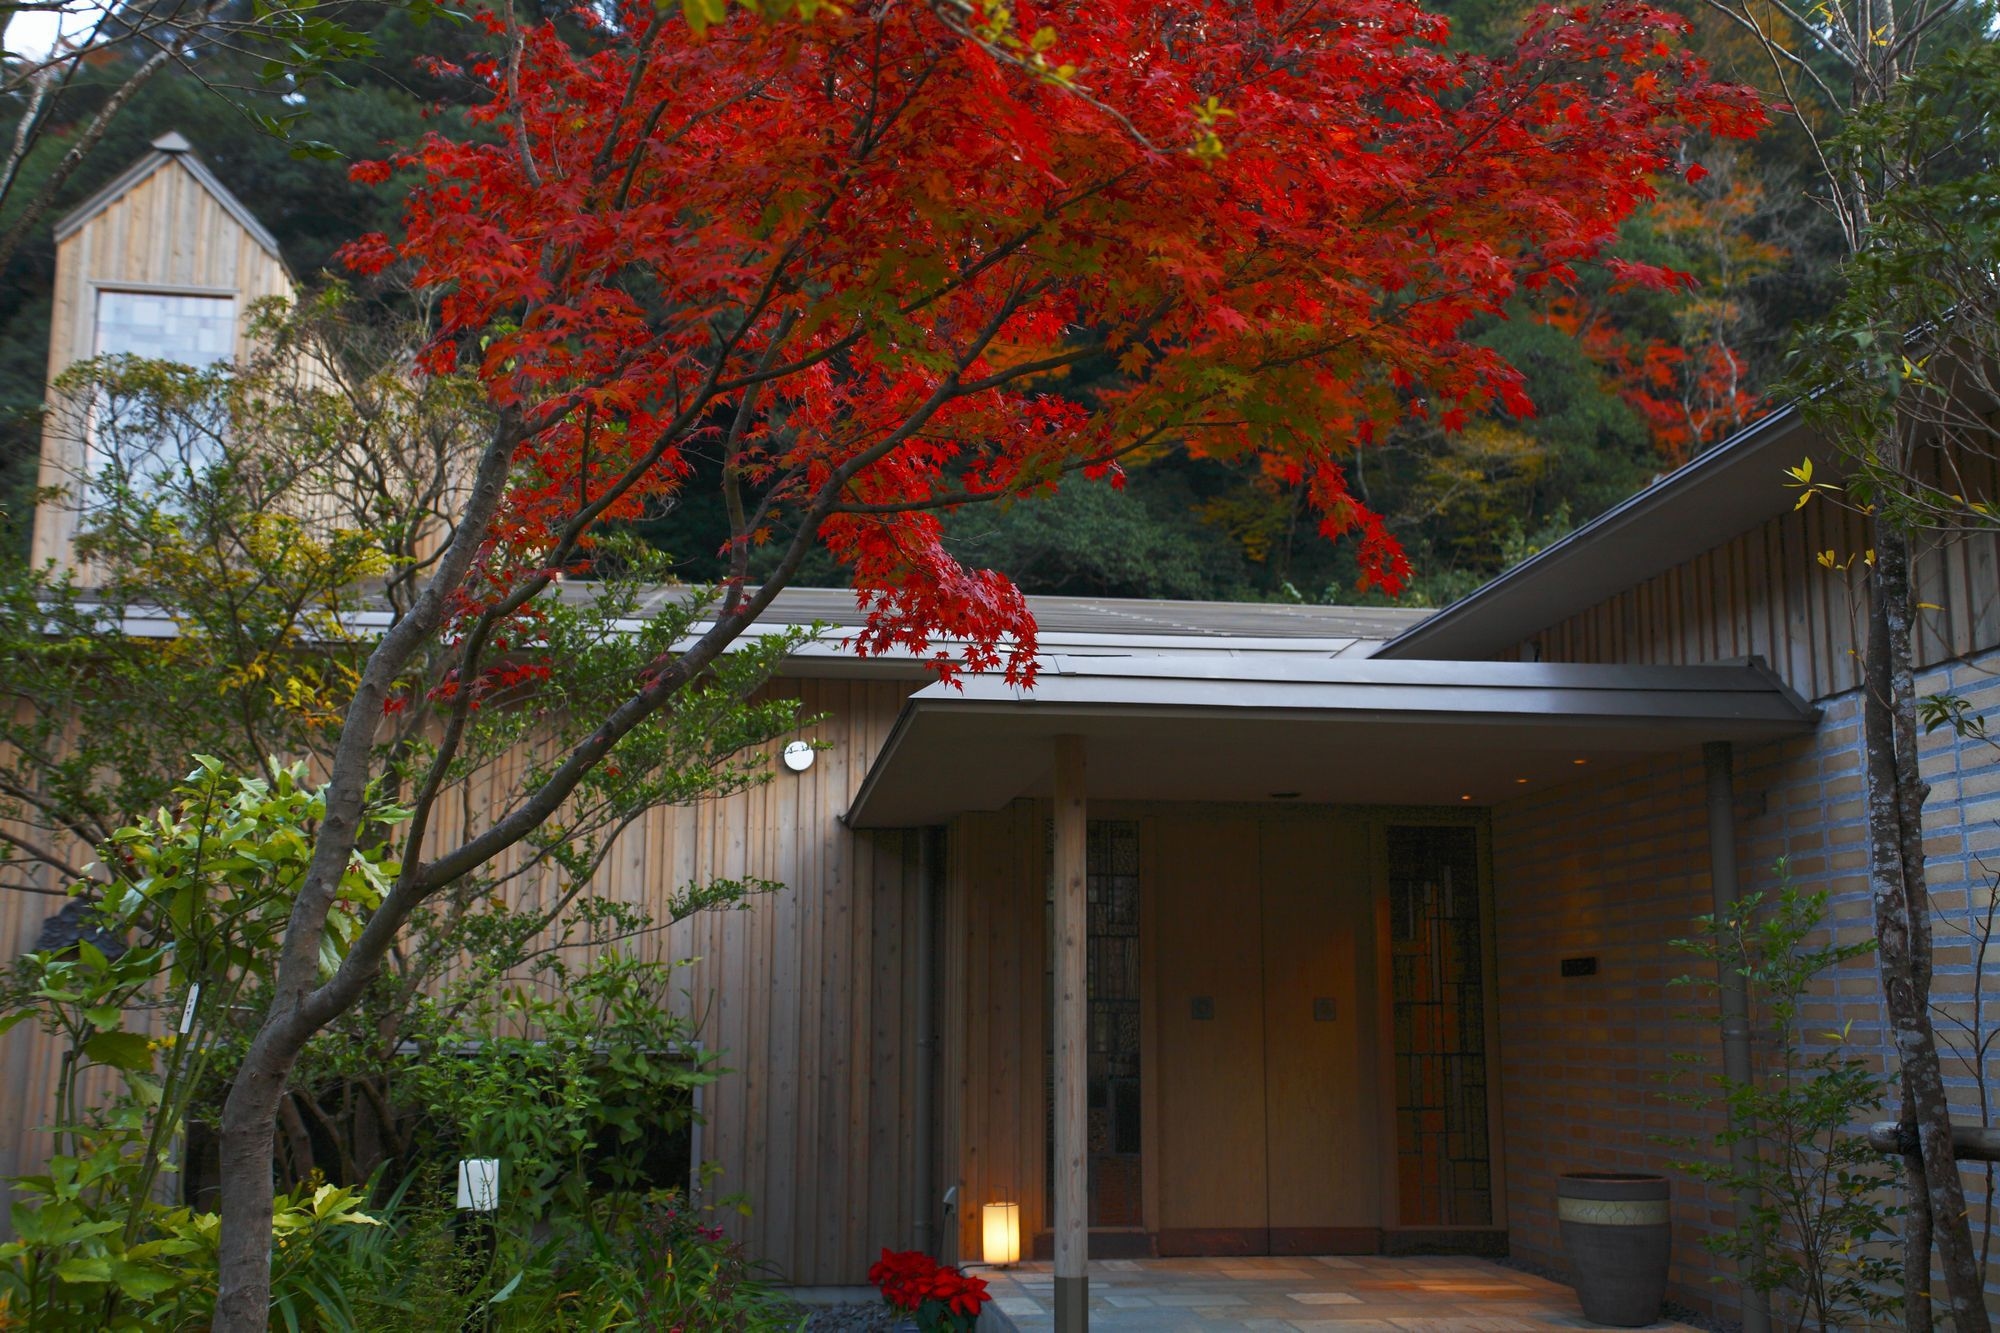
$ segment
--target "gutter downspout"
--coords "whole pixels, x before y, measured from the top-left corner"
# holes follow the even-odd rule
[[[918,906],[916,924],[915,1029],[915,1070],[916,1100],[912,1150],[914,1157],[912,1213],[914,1220],[913,1248],[937,1258],[933,1217],[935,1165],[933,1158],[935,1099],[934,1076],[936,1048],[935,961],[936,880],[943,861],[941,846],[944,836],[943,829],[927,828],[917,831]]]
[[[1719,920],[1733,910],[1740,894],[1736,847],[1732,745],[1728,742],[1708,742],[1703,747],[1706,787],[1713,909]],[[1725,963],[1718,968],[1724,1071],[1726,1078],[1739,1086],[1748,1084],[1752,1077],[1747,991],[1744,978]],[[1739,1283],[1743,1333],[1769,1333],[1771,1325],[1765,1296]],[[1757,1201],[1756,1188],[1737,1190],[1733,1200],[1735,1224],[1741,1235],[1750,1235]],[[1744,1139],[1730,1145],[1731,1167],[1739,1177],[1750,1176],[1755,1168],[1754,1146]]]

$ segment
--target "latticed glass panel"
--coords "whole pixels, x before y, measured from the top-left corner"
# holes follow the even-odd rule
[[[1140,947],[1139,824],[1134,821],[1089,821],[1087,836],[1087,964],[1089,1225],[1096,1227],[1135,1227],[1143,1225],[1140,1076]],[[1045,1030],[1046,1171],[1051,1198],[1054,1190],[1053,1079],[1053,1027]],[[1053,870],[1051,837],[1051,872],[1048,879],[1046,990],[1052,1012],[1054,985]]]
[[[1396,826],[1387,830],[1400,1211],[1403,1225],[1491,1225],[1493,1213],[1488,1123],[1488,1062],[1485,1039],[1484,963],[1476,833],[1468,827]]]

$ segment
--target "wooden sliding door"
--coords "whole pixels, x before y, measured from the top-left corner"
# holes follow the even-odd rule
[[[1262,900],[1258,822],[1251,818],[1193,816],[1157,819],[1147,889],[1154,922],[1155,1017],[1159,1162],[1158,1250],[1163,1254],[1268,1253]]]
[[[1374,1250],[1380,1224],[1374,1045],[1372,915],[1364,831],[1357,820],[1286,815],[1162,817],[1156,824],[1146,886],[1148,910],[1154,912],[1155,1046],[1159,1200],[1157,1244],[1162,1254],[1330,1253]]]
[[[1270,1252],[1278,1255],[1374,1252],[1382,1222],[1376,1105],[1373,918],[1365,829],[1358,820],[1266,821],[1262,829],[1263,968],[1266,1032],[1265,1091]]]

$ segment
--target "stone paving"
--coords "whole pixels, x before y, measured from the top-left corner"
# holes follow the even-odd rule
[[[1601,1328],[1585,1319],[1570,1287],[1484,1261],[1458,1257],[1323,1257],[1095,1261],[1090,1264],[1091,1333],[1214,1333],[1221,1330],[1407,1333],[1531,1333],[1542,1330]],[[971,1269],[987,1280],[993,1301],[979,1328],[1024,1333],[1049,1333],[1053,1330],[1051,1268],[1047,1263],[1025,1263],[1006,1270]],[[1689,1325],[1662,1320],[1651,1328],[1695,1333]]]

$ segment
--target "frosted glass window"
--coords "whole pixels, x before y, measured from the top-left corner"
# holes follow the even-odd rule
[[[113,467],[126,483],[166,501],[187,493],[186,486],[199,482],[221,457],[223,420],[202,414],[179,414],[162,419],[137,400],[112,401],[106,394],[93,404],[88,469],[90,479],[88,507],[95,508],[105,500]],[[201,368],[234,359],[236,340],[236,303],[233,297],[107,290],[97,296],[94,355],[125,355]]]
[[[102,290],[98,295],[95,355],[103,356],[122,354],[201,367],[233,358],[235,345],[235,301],[230,297]]]

